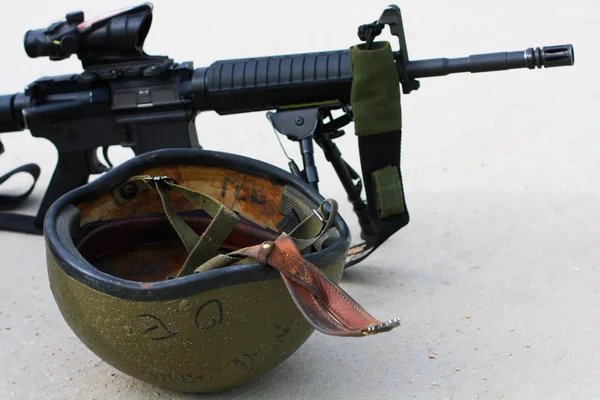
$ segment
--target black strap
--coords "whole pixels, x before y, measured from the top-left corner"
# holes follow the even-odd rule
[[[13,170],[0,177],[0,184],[4,183],[13,176],[19,173],[27,173],[31,175],[34,181],[30,188],[22,194],[18,195],[0,195],[0,210],[11,210],[18,207],[22,203],[30,196],[41,173],[40,167],[34,163],[24,165]],[[6,213],[0,213],[0,230],[3,230],[42,235],[43,231],[42,227],[36,226],[34,216],[20,214]]]
[[[26,215],[22,214],[4,213],[0,213],[0,230],[9,231],[39,235],[43,235],[43,228],[36,225],[35,220],[35,216]]]
[[[358,244],[350,247],[349,251],[345,259],[345,263],[344,268],[348,268],[359,263],[366,258],[372,253],[376,250],[380,243],[376,242],[376,240],[368,240]]]
[[[367,200],[368,213],[375,231],[375,236],[365,238],[364,242],[351,247],[346,258],[345,268],[358,264],[370,255],[382,244],[395,233],[408,224],[410,219],[405,200],[402,185],[402,177],[400,167],[401,130],[397,130],[377,135],[359,137],[359,153]],[[401,198],[394,200],[401,203],[403,211],[389,216],[380,217],[377,210],[377,203],[375,199],[376,186],[373,180],[373,173],[390,166],[397,170],[401,193]]]
[[[409,214],[405,199],[402,181],[402,176],[400,168],[401,158],[401,129],[372,136],[359,137],[359,153],[364,184],[366,190],[366,194],[369,214],[376,231],[375,246],[376,248],[399,230],[408,224],[410,220]],[[401,203],[403,211],[384,217],[380,217],[377,210],[377,203],[375,199],[376,186],[373,180],[373,173],[382,169],[391,166],[397,170],[401,191],[401,198],[394,199]]]
[[[34,181],[30,188],[24,193],[20,195],[0,195],[0,210],[11,210],[19,206],[31,194],[40,175],[41,171],[40,167],[36,164],[27,164],[17,168],[0,177],[0,185],[18,173],[27,173],[31,175]]]

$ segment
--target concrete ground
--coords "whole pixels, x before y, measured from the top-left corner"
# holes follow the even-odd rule
[[[411,59],[464,56],[477,53],[524,49],[533,46],[573,43],[576,51],[576,66],[538,71],[521,70],[476,75],[466,74],[421,80],[421,89],[403,98],[404,126],[402,168],[412,222],[366,261],[346,271],[341,286],[378,318],[402,317],[402,326],[390,333],[362,339],[343,339],[316,333],[290,359],[260,379],[230,392],[207,395],[184,395],[165,391],[122,374],[92,354],[73,334],[60,315],[48,288],[43,237],[0,231],[0,397],[4,399],[284,399],[589,399],[600,398],[600,367],[598,310],[600,305],[599,212],[600,81],[598,77],[600,6],[597,1],[513,0],[497,2],[437,1],[401,3]],[[178,61],[192,60],[198,68],[222,59],[340,49],[357,43],[356,26],[376,20],[388,1],[208,2],[155,0],[154,22],[145,46],[149,54],[167,54]],[[51,2],[7,2],[0,15],[3,55],[0,73],[0,93],[12,93],[41,76],[80,72],[76,58],[58,63],[26,57],[21,43],[25,30],[44,27],[71,10],[83,9],[89,17],[136,2],[63,0]],[[205,147],[260,158],[285,168],[286,160],[263,113],[223,117],[207,112],[196,119],[200,141]],[[51,143],[22,132],[0,135],[7,151],[0,158],[0,174],[26,162],[39,162],[44,172],[32,197],[21,211],[34,214],[56,164],[56,153]],[[358,227],[336,175],[319,152],[317,156],[323,195],[337,198],[358,242]],[[351,129],[337,142],[347,160],[359,168],[357,142]],[[19,192],[30,183],[26,177],[17,177],[2,186],[0,193]],[[118,163],[132,156],[131,151],[115,148],[110,153]],[[298,148],[286,142],[285,147],[300,162]]]

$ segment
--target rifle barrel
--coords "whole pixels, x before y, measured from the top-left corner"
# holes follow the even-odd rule
[[[192,87],[195,102],[199,110],[211,110],[223,115],[228,114],[275,109],[284,106],[292,106],[335,101],[348,102],[350,98],[352,75],[349,49],[336,51],[217,61],[208,67],[195,69]],[[524,68],[532,69],[545,67],[545,68],[574,65],[574,52],[572,44],[531,48],[519,51],[479,54],[461,58],[444,58],[409,61],[406,67],[406,73],[410,79],[439,76],[463,72],[485,72]],[[395,53],[396,60],[400,60],[400,54]],[[399,70],[403,67],[398,61]]]
[[[574,51],[572,45],[561,45],[559,46],[549,46],[541,48],[529,48],[523,51],[504,52],[479,54],[461,58],[441,58],[424,60],[410,61],[407,67],[407,73],[410,78],[417,78],[442,76],[454,73],[469,72],[473,73],[486,72],[523,68],[533,69],[545,67],[546,68],[562,66],[569,66],[574,64]]]

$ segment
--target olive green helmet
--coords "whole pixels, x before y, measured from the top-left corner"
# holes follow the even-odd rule
[[[95,180],[65,195],[53,204],[45,218],[45,236],[50,286],[59,309],[71,329],[90,350],[113,367],[136,378],[167,389],[185,392],[211,392],[238,386],[263,374],[287,359],[306,341],[316,328],[327,335],[360,336],[389,330],[398,325],[397,319],[382,323],[369,315],[338,286],[350,244],[350,233],[333,200],[327,200],[296,177],[269,164],[237,155],[194,149],[170,149],[146,153],[124,163]]]

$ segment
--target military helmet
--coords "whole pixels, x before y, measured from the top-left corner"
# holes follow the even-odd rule
[[[293,354],[316,329],[327,334],[341,336],[361,336],[388,331],[399,324],[397,320],[381,322],[371,316],[338,286],[351,240],[350,232],[333,199],[326,199],[298,178],[272,165],[238,155],[198,149],[169,149],[145,153],[125,162],[91,182],[64,195],[51,206],[46,216],[44,231],[50,287],[62,315],[79,339],[101,359],[126,374],[163,388],[184,392],[208,392],[228,389],[245,383],[272,369]]]

